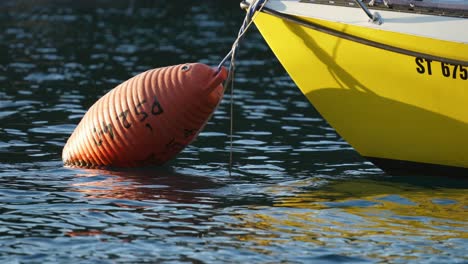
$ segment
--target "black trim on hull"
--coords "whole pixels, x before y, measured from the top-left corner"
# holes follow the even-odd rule
[[[385,172],[390,175],[399,176],[411,175],[430,176],[458,177],[464,177],[468,178],[468,168],[458,167],[443,165],[432,164],[390,159],[381,158],[365,157],[367,159]]]
[[[300,18],[292,15],[282,13],[268,7],[264,7],[261,12],[263,12],[280,18],[315,30],[341,38],[356,42],[362,44],[389,51],[406,55],[414,57],[418,57],[423,58],[427,60],[437,61],[450,64],[457,64],[463,66],[468,66],[468,61],[465,61],[447,58],[414,51],[397,47],[374,41],[356,36],[343,32],[329,28],[323,26]]]

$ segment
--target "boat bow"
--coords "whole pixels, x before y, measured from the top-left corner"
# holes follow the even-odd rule
[[[324,4],[319,1],[296,1],[270,0],[262,11],[256,14],[255,23],[268,44],[299,88],[330,125],[361,154],[389,172],[407,164],[417,172],[424,168],[468,168],[468,141],[464,140],[468,132],[468,112],[466,108],[468,101],[468,36],[467,1],[459,1],[462,8],[446,11],[455,4],[430,8],[445,15],[430,15],[421,11],[424,6],[408,10],[390,9],[384,4],[377,9],[371,8],[370,12],[380,12],[383,24],[371,23],[363,11],[354,1],[331,1],[334,5]]]

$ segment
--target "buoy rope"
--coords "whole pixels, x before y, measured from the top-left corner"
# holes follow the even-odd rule
[[[233,175],[232,174],[233,154],[233,130],[234,106],[233,108],[234,100],[234,84],[235,62],[236,53],[239,45],[240,40],[241,40],[249,28],[252,24],[256,15],[256,11],[261,11],[265,5],[269,0],[253,0],[248,9],[246,15],[242,24],[239,30],[238,35],[232,46],[230,51],[228,53],[219,64],[217,70],[217,74],[230,57],[230,62],[229,66],[228,75],[226,82],[225,89],[230,89],[230,143],[229,166],[229,176]]]
[[[230,138],[230,142],[229,163],[229,176],[233,175],[232,174],[233,154],[233,131],[234,107],[233,108],[234,100],[234,72],[235,64],[234,60],[231,60],[229,70],[229,74],[228,74],[226,86],[230,84]],[[233,58],[235,55],[235,49],[233,52]]]
[[[235,58],[235,52],[237,49],[240,41],[243,37],[253,22],[256,15],[256,11],[260,12],[268,1],[269,0],[253,0],[248,9],[240,29],[239,30],[238,35],[231,48],[231,49],[218,65],[217,70],[219,72],[228,59],[231,58],[231,63]]]

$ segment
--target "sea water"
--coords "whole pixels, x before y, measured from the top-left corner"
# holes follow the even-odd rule
[[[92,170],[63,168],[61,151],[67,139],[88,108],[105,93],[131,76],[152,68],[197,61],[216,66],[230,48],[243,17],[236,1],[83,1],[46,1],[1,1],[0,10],[0,263],[332,263],[345,262],[370,263],[466,263],[468,246],[467,219],[467,180],[444,177],[410,177],[402,175],[388,176],[362,158],[323,120],[293,83],[253,26],[239,48],[233,98],[229,90],[222,103],[198,139],[165,167],[133,170]],[[230,148],[230,104],[233,99],[233,148]],[[229,160],[230,150],[233,154],[231,175]]]

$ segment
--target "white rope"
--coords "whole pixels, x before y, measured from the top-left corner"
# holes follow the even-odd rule
[[[226,81],[225,89],[228,89],[228,85],[231,89],[230,98],[230,144],[229,167],[229,177],[232,173],[233,155],[233,129],[234,121],[233,123],[234,115],[234,84],[235,62],[236,53],[240,42],[244,35],[252,24],[257,14],[256,11],[260,12],[266,4],[268,0],[254,0],[250,5],[241,27],[239,31],[238,35],[231,48],[229,52],[220,63],[217,70],[219,72],[226,61],[230,58],[230,62],[227,80]]]
[[[240,41],[249,28],[253,22],[257,14],[256,11],[260,12],[268,1],[269,0],[253,0],[252,5],[251,3],[247,12],[241,27],[239,30],[238,35],[232,46],[230,51],[228,53],[219,64],[217,68],[218,71],[220,71],[222,67],[230,57],[232,62],[235,58],[234,53],[235,55],[235,51],[238,47]]]

